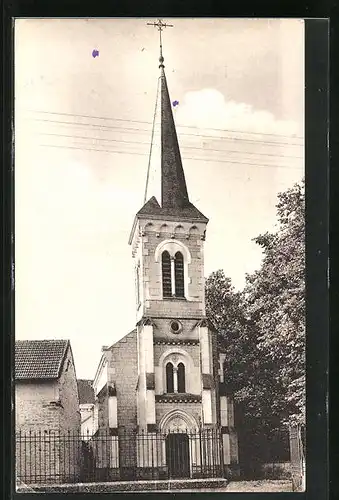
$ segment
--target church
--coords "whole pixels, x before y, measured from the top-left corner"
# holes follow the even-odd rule
[[[205,314],[204,271],[204,249],[208,219],[190,201],[180,151],[165,72],[162,50],[160,54],[161,148],[161,200],[151,197],[136,214],[129,238],[135,275],[136,305],[136,328],[110,347],[103,347],[102,355],[93,383],[94,394],[92,446],[97,468],[109,468],[113,476],[118,473],[120,478],[221,477],[228,471],[235,473],[238,469],[238,454],[237,435],[234,424],[233,398],[224,379],[224,354],[218,351],[217,334]],[[111,439],[108,456],[102,450],[103,442],[100,437],[107,432]]]

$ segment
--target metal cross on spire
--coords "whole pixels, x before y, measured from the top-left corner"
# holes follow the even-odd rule
[[[162,52],[162,30],[167,27],[173,27],[173,25],[168,24],[164,22],[160,19],[159,18],[157,22],[149,23],[146,24],[152,26],[153,26],[158,28],[160,41],[160,58],[159,56],[160,67],[163,67],[163,62],[164,60]]]

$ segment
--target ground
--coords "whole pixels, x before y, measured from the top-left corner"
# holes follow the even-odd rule
[[[173,492],[177,493],[184,492],[226,492],[230,493],[237,492],[292,492],[292,485],[290,480],[258,480],[256,481],[232,481],[227,486],[210,488],[178,489],[172,489],[170,488],[166,490],[158,489],[156,493],[165,492]],[[81,485],[84,492],[89,492],[93,493],[98,492],[107,492],[110,487],[109,484],[100,483],[96,485],[93,484],[89,485]],[[66,493],[71,490],[75,492],[77,485],[64,485],[62,486],[57,486],[53,488],[53,486],[47,487],[46,492],[62,492]],[[118,484],[110,483],[115,493],[120,491],[117,488]],[[28,491],[32,491],[32,489],[27,490],[21,483],[18,488],[23,492]],[[43,492],[44,488],[36,488],[36,491]],[[104,486],[104,490],[100,491],[101,486]]]
[[[226,487],[211,489],[178,490],[176,492],[227,492],[231,493],[236,492],[292,492],[292,486],[291,481],[287,480],[258,480],[256,481],[233,481],[229,483]]]

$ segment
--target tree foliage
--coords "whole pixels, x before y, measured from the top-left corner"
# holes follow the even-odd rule
[[[279,227],[275,234],[266,233],[257,237],[255,241],[262,247],[264,256],[261,268],[251,276],[247,276],[247,285],[245,289],[248,313],[258,328],[258,348],[267,362],[271,362],[274,368],[273,373],[282,392],[276,408],[284,422],[295,423],[304,423],[305,417],[305,208],[304,185],[297,185],[278,196],[277,212]]]
[[[263,250],[263,259],[260,269],[247,277],[244,290],[236,293],[230,281],[221,270],[214,272],[206,281],[206,312],[219,332],[219,338],[226,356],[225,372],[227,380],[233,388],[235,397],[242,407],[245,418],[271,429],[290,423],[304,423],[305,416],[305,252],[304,183],[278,195],[277,213],[278,227],[276,233],[263,233],[254,240]]]

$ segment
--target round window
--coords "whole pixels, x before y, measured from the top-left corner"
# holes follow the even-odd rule
[[[175,321],[172,321],[170,326],[171,330],[172,333],[177,334],[181,332],[182,328],[182,326],[178,321],[174,320]]]

